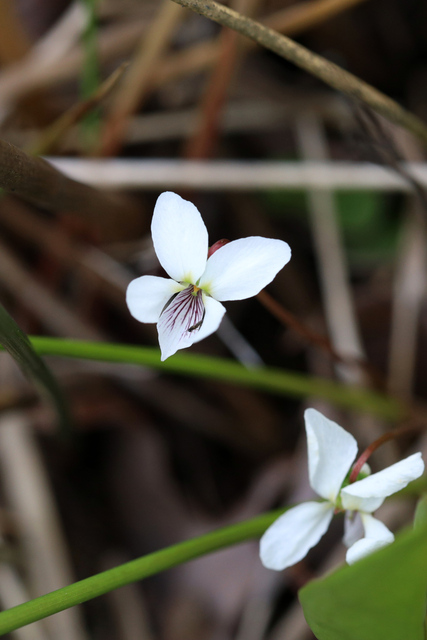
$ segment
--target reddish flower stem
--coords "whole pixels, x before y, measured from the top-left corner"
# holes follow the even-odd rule
[[[410,425],[393,430],[384,434],[367,447],[360,456],[354,465],[351,473],[349,479],[350,484],[356,481],[359,474],[363,466],[375,450],[376,450],[385,443],[391,440],[395,439],[412,432],[421,430],[419,425]]]
[[[208,250],[208,258],[209,258],[219,249],[230,242],[228,239],[221,239],[214,243]]]

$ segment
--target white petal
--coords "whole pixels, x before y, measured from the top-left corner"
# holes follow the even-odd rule
[[[273,280],[278,271],[290,260],[291,252],[288,244],[280,240],[270,239],[259,237],[250,237],[233,241],[218,249],[208,260],[205,271],[200,281],[200,286],[217,300],[239,300],[254,296]]]
[[[376,550],[393,542],[394,540],[394,536],[390,530],[380,521],[368,514],[363,514],[362,512],[361,517],[365,531],[365,537],[361,539],[351,546],[346,555],[346,560],[348,564],[352,564],[358,560],[368,555]]]
[[[130,282],[126,294],[126,301],[131,315],[141,322],[150,323],[157,322],[164,307],[173,294],[185,288],[173,280],[154,276],[142,276]]]
[[[215,332],[218,328],[226,311],[225,307],[220,302],[208,296],[204,296],[203,298],[205,306],[205,317],[202,325],[195,338],[194,343],[198,342]]]
[[[300,561],[308,552],[317,543],[327,530],[334,513],[334,506],[327,502],[308,502],[299,505],[286,512],[275,521],[267,530],[262,537],[260,543],[260,555],[263,565],[271,569],[282,570]]]
[[[368,497],[364,498],[346,493],[345,494],[343,488],[341,495],[342,505],[344,509],[352,511],[361,511],[371,513],[375,511],[384,503],[385,497]]]
[[[382,503],[385,498],[399,491],[408,485],[412,481],[421,476],[424,470],[424,463],[421,457],[421,453],[418,452],[399,462],[394,464],[383,470],[345,487],[341,492],[342,504],[345,509],[358,510],[369,512],[375,511]]]
[[[315,409],[307,409],[304,414],[307,440],[310,485],[322,497],[334,503],[344,480],[357,453],[357,443],[353,436],[337,424],[328,419]]]
[[[375,539],[379,541],[384,541],[390,543],[394,541],[394,536],[392,532],[387,528],[385,524],[376,518],[369,514],[365,513],[360,514],[364,529],[366,538]]]
[[[367,556],[379,549],[391,543],[389,542],[365,538],[362,538],[349,548],[346,554],[346,562],[350,565]]]
[[[178,293],[167,305],[161,314],[159,321],[157,325],[162,361],[174,354],[179,349],[187,348],[195,342],[197,334],[203,323],[205,316],[205,309],[203,299],[203,295],[201,289],[193,295],[193,286],[191,285]]]
[[[197,208],[190,202],[186,201],[176,194],[171,192],[165,192],[160,195],[156,203],[151,226],[153,242],[156,253],[161,264],[171,278],[177,281],[195,284],[205,270],[208,250],[208,235],[206,227]]]
[[[361,517],[359,512],[352,512],[348,511],[345,513],[344,524],[344,531],[343,542],[347,547],[351,547],[357,541],[364,537],[365,533]]]

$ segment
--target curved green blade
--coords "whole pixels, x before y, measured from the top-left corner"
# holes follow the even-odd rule
[[[58,416],[61,429],[64,434],[69,434],[71,429],[71,421],[68,406],[55,378],[41,357],[36,353],[27,336],[20,328],[2,305],[0,303],[0,343],[8,353],[12,356],[26,376],[32,378],[38,385],[42,389],[46,392],[51,399]]]

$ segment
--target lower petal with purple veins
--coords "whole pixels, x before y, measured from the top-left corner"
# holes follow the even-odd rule
[[[164,307],[157,325],[162,361],[174,354],[177,350],[189,347],[197,340],[198,331],[202,327],[205,315],[205,308],[202,291],[192,284],[185,289],[171,297]]]

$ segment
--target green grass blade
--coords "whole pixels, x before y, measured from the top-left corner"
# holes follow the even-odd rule
[[[160,361],[159,349],[128,345],[86,342],[45,337],[31,337],[34,348],[39,354],[61,356],[109,362],[128,363],[153,368],[165,373],[207,378],[249,387],[276,394],[302,398],[313,396],[327,400],[335,405],[372,414],[385,419],[394,421],[400,420],[405,414],[405,407],[397,400],[385,395],[360,388],[353,388],[325,379],[305,375],[276,368],[262,367],[249,369],[231,360],[195,354],[179,353],[163,362]]]
[[[64,434],[70,432],[71,420],[67,404],[59,387],[52,373],[40,356],[35,350],[27,336],[20,328],[2,305],[0,305],[0,343],[3,347],[14,359],[25,374],[36,382],[40,388],[46,392],[51,399],[58,415],[60,425]]]
[[[98,25],[97,8],[98,0],[81,0],[86,10],[87,20],[86,27],[83,34],[84,61],[81,72],[81,88],[80,95],[82,100],[86,100],[96,93],[100,84],[100,75],[98,55]],[[101,119],[99,109],[96,109],[85,115],[82,121],[82,133],[86,148],[90,150],[97,143],[100,130]]]
[[[197,538],[192,539],[161,550],[80,581],[0,613],[0,635],[4,634],[44,618],[128,584],[140,580],[201,556],[244,541],[261,536],[266,529],[285,510],[280,510],[267,513],[250,520],[223,528]]]

